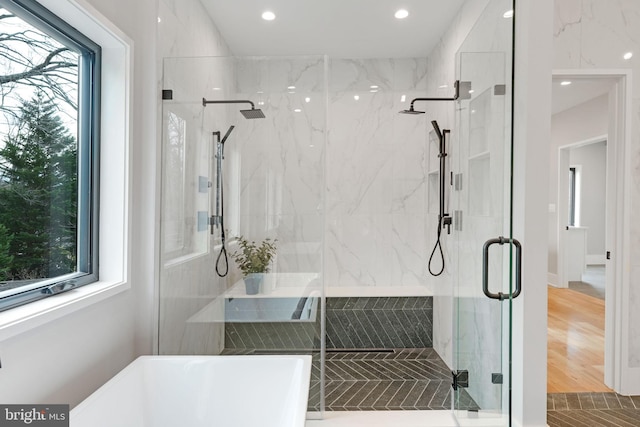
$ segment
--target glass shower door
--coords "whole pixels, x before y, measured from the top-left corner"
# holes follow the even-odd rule
[[[165,58],[163,63],[162,180],[161,240],[158,335],[157,352],[162,355],[255,355],[300,354],[313,356],[307,416],[319,419],[323,405],[324,309],[323,259],[323,186],[326,110],[325,57],[205,57]],[[245,241],[259,248],[269,241],[276,247],[268,259],[262,251],[252,252],[242,261]]]
[[[453,294],[454,314],[454,362],[453,406],[454,414],[461,426],[473,424],[476,418],[491,418],[491,425],[510,425],[510,413],[511,303],[517,294],[520,246],[511,236],[512,114],[512,17],[507,12],[514,9],[512,0],[496,0],[489,3],[457,54],[457,72],[461,90],[456,108],[457,136],[452,184],[452,199],[456,208],[454,212],[457,268]]]

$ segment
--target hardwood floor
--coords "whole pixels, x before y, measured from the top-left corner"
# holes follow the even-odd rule
[[[607,392],[612,391],[604,383],[604,301],[569,289],[561,289],[549,286],[548,294],[548,393],[601,392]]]

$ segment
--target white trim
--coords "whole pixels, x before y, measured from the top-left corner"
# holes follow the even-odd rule
[[[548,272],[547,275],[547,281],[549,285],[556,287],[560,287],[559,284],[559,278],[557,274],[552,273]]]
[[[605,307],[605,384],[621,394],[640,394],[640,368],[629,368],[629,327],[630,233],[626,232],[629,228],[631,199],[630,201],[631,169],[630,159],[632,135],[632,73],[630,69],[563,69],[553,71],[553,76],[561,76],[570,78],[615,79],[614,87],[610,93],[609,110],[609,134],[608,153],[613,153],[614,157],[608,160],[608,169],[615,172],[614,185],[607,188],[614,188],[614,194],[608,191],[607,199],[611,210],[615,211],[607,220],[607,250],[611,250],[612,256],[608,264]]]
[[[77,289],[11,309],[0,313],[0,342],[33,329],[90,306],[129,289],[131,284],[124,282],[117,283],[109,282],[98,282],[93,284],[84,286]]]
[[[62,294],[8,310],[0,314],[0,341],[38,327],[130,289],[130,276],[131,254],[129,250],[131,239],[131,216],[130,207],[131,187],[130,142],[132,138],[131,117],[133,70],[133,41],[84,0],[38,0],[42,5],[77,29],[102,47],[100,174],[99,274],[99,281]]]
[[[606,255],[604,254],[597,254],[595,255],[591,254],[587,254],[586,257],[586,264],[589,265],[601,265],[606,264]]]

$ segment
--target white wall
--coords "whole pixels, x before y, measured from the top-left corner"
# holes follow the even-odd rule
[[[606,135],[608,131],[609,112],[608,108],[608,95],[603,95],[552,116],[551,123],[551,134],[549,176],[549,204],[556,207],[548,212],[549,222],[549,242],[548,261],[550,277],[554,277],[558,271],[558,234],[566,226],[565,221],[558,222],[558,149],[562,146],[590,140],[596,137]],[[604,219],[602,223],[602,242],[598,242],[598,247],[604,248]],[[601,255],[605,252],[602,249]]]
[[[640,62],[638,55],[640,51],[640,3],[634,0],[621,0],[612,3],[606,0],[555,0],[554,49],[554,68],[583,70],[598,69],[623,69],[640,72]],[[640,394],[640,293],[640,192],[640,186],[632,184],[640,179],[640,117],[636,114],[640,104],[640,86],[629,83],[633,118],[630,125],[632,139],[627,142],[628,150],[623,156],[627,181],[623,190],[626,195],[625,205],[629,208],[630,217],[626,218],[624,234],[629,246],[628,253],[613,253],[613,262],[621,262],[623,272],[619,312],[622,316],[623,322],[621,326],[622,346],[620,379],[623,392]],[[629,61],[623,60],[623,53],[632,51],[637,54]]]
[[[514,234],[523,244],[522,285],[522,296],[514,301],[513,314],[513,399],[514,425],[532,426],[546,426],[547,294],[547,230],[549,155],[551,104],[551,65],[553,9],[551,2],[541,2],[537,0],[517,0],[516,5],[516,19],[514,123]]]
[[[571,166],[581,166],[580,218],[580,227],[588,227],[587,236],[587,259],[604,259],[605,251],[605,204],[601,202],[606,198],[606,142],[604,141],[576,148],[572,148],[569,154]]]
[[[67,403],[75,405],[131,361],[139,354],[151,352],[154,278],[154,236],[155,200],[153,188],[155,168],[155,115],[156,95],[154,79],[149,77],[155,75],[155,42],[156,6],[154,0],[143,0],[133,3],[122,0],[107,2],[91,0],[86,3],[95,8],[134,41],[135,45],[131,129],[132,144],[129,161],[135,166],[131,178],[132,240],[128,250],[131,255],[131,289],[110,298],[4,341],[0,343],[2,366],[0,370],[0,401],[7,403]]]

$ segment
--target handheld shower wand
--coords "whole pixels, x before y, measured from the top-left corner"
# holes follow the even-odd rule
[[[216,156],[216,199],[215,214],[211,218],[211,234],[214,234],[214,227],[220,227],[221,243],[221,249],[216,260],[215,270],[219,277],[225,277],[229,272],[228,257],[226,247],[226,238],[224,226],[224,193],[223,188],[222,161],[224,158],[224,144],[235,126],[232,125],[220,141],[220,131],[213,132],[213,136],[217,137]],[[220,262],[224,256],[224,273],[221,273]]]
[[[442,230],[446,225],[448,234],[450,234],[450,227],[452,223],[452,217],[447,213],[445,213],[445,201],[446,159],[447,155],[446,150],[446,136],[451,132],[448,129],[440,130],[438,123],[434,119],[431,123],[439,140],[439,152],[438,156],[440,161],[439,176],[439,210],[437,232],[437,240],[429,259],[428,266],[429,273],[434,276],[438,276],[443,273],[445,266],[444,257],[441,241]],[[442,262],[441,269],[437,272],[432,271],[431,264],[436,251],[439,249],[440,257]]]

